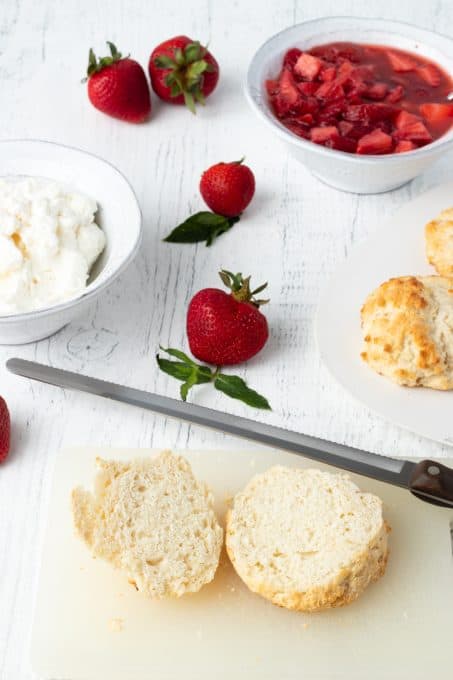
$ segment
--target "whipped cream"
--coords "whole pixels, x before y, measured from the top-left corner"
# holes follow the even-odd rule
[[[91,267],[105,247],[105,234],[94,221],[97,208],[96,202],[88,196],[73,191],[53,180],[37,178],[16,180],[0,180],[0,316],[40,309],[79,296],[86,287]]]

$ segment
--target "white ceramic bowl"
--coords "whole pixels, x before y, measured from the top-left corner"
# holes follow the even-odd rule
[[[0,141],[0,177],[36,176],[56,180],[90,196],[97,201],[99,208],[96,220],[106,234],[106,248],[93,267],[88,285],[81,296],[50,307],[25,313],[0,316],[0,344],[22,344],[42,339],[54,333],[76,317],[86,311],[125,269],[138,251],[142,233],[140,208],[133,190],[124,176],[111,164],[87,152],[46,141],[24,140]]]
[[[245,86],[246,96],[252,108],[271,130],[285,142],[292,154],[324,182],[340,190],[358,193],[379,193],[393,189],[413,179],[453,147],[453,130],[427,146],[410,152],[380,156],[374,155],[362,156],[329,149],[298,137],[281,124],[270,109],[265,86],[266,79],[276,77],[280,70],[284,54],[291,46],[304,49],[332,42],[341,41],[388,45],[426,56],[444,68],[449,74],[453,73],[453,39],[404,23],[379,19],[342,17],[316,19],[299,24],[282,31],[265,42],[255,54],[248,69]]]

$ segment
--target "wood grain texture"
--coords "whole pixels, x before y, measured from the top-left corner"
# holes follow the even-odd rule
[[[156,0],[67,0],[57,3],[47,0],[4,0],[0,7],[1,138],[43,138],[90,150],[119,166],[133,184],[143,208],[145,235],[142,252],[136,263],[88,314],[47,340],[20,348],[0,347],[0,391],[8,401],[13,417],[13,453],[0,472],[0,680],[29,680],[28,645],[51,472],[58,450],[67,445],[208,447],[238,447],[237,440],[160,418],[142,411],[25,381],[7,374],[3,361],[15,355],[176,396],[178,385],[155,369],[154,355],[159,344],[185,347],[184,311],[189,298],[202,286],[215,284],[219,267],[251,272],[256,283],[268,280],[271,303],[266,309],[272,336],[262,355],[239,369],[239,374],[270,399],[274,411],[256,416],[272,423],[381,453],[433,457],[447,455],[447,450],[389,424],[352,400],[330,377],[319,361],[313,335],[313,322],[319,290],[353,244],[370,234],[383,219],[412,197],[451,176],[451,164],[446,157],[423,176],[399,190],[380,196],[345,195],[321,184],[287,154],[283,146],[259,124],[246,105],[241,88],[246,66],[257,46],[269,36],[293,23],[324,15],[369,15],[370,4],[356,0],[248,0],[203,0],[163,2]],[[107,118],[89,106],[82,78],[90,45],[101,53],[108,38],[145,65],[151,50],[159,41],[180,32],[209,42],[223,69],[219,88],[196,118],[178,107],[167,107],[153,99],[153,118],[146,126],[132,126]],[[256,174],[257,195],[244,220],[212,248],[163,244],[161,239],[190,212],[203,208],[197,185],[200,174],[210,163],[245,156]],[[379,16],[409,21],[444,33],[453,23],[452,2],[420,3],[401,0],[379,3]],[[197,402],[239,414],[248,414],[247,408],[203,386],[196,391]]]

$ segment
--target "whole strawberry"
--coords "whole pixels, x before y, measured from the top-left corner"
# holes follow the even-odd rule
[[[98,60],[91,48],[89,52],[89,62],[87,71],[88,87],[88,97],[95,108],[112,117],[133,123],[142,123],[149,117],[151,110],[151,102],[149,88],[144,70],[139,63],[128,57],[123,58],[121,54],[111,42],[106,42],[109,46],[111,55]]]
[[[209,288],[199,291],[191,300],[187,315],[187,332],[190,348],[193,355],[203,361],[220,366],[237,364],[246,361],[258,353],[264,346],[268,338],[268,325],[266,319],[258,308],[268,300],[255,300],[254,295],[262,291],[267,284],[262,285],[252,292],[250,288],[250,277],[243,278],[241,274],[233,274],[224,270],[219,273],[222,280],[231,292],[227,293],[217,288]]]
[[[212,93],[216,86],[219,78],[219,65],[211,53],[197,41],[193,40],[186,36],[177,36],[158,45],[151,54],[148,67],[152,87],[158,96],[164,101],[175,104],[184,104],[195,114],[196,103],[204,104],[207,97]]]
[[[202,174],[200,182],[200,192],[205,202],[212,211],[226,217],[235,217],[240,215],[252,200],[255,190],[255,181],[254,176],[250,168],[243,164],[243,158],[239,161],[231,162],[221,162],[212,166]]]
[[[192,215],[176,227],[164,240],[173,243],[192,243],[205,241],[207,246],[211,245],[217,237],[229,230],[239,220],[241,215],[252,199],[255,189],[255,179],[252,171],[244,164],[242,160],[226,163],[222,162],[214,165],[204,172],[200,181],[200,193],[207,204],[213,212],[202,211]]]
[[[4,462],[8,456],[10,448],[10,416],[7,405],[4,399],[0,395],[0,463]]]

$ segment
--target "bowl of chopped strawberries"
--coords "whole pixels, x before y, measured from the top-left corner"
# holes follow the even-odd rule
[[[245,87],[247,98],[253,110],[288,146],[292,154],[321,180],[338,189],[358,193],[378,193],[394,189],[413,179],[453,147],[453,39],[405,23],[376,19],[337,17],[312,20],[289,28],[272,37],[257,50],[249,66]]]

